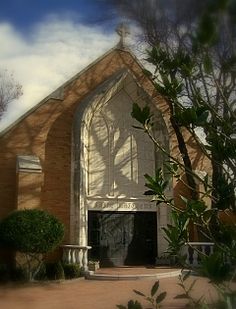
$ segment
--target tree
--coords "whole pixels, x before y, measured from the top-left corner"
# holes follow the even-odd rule
[[[64,226],[56,217],[40,209],[26,209],[22,210],[14,211],[1,221],[0,226],[0,240],[2,246],[23,253],[25,256],[25,265],[27,273],[27,279],[32,281],[39,270],[42,262],[42,255],[52,251],[57,247],[64,237]]]
[[[18,99],[23,93],[22,91],[22,87],[19,83],[15,81],[13,74],[8,72],[8,70],[1,70],[0,73],[0,119],[1,119],[9,103],[10,103],[14,100]]]
[[[163,228],[168,242],[168,247],[166,253],[171,257],[175,257],[179,263],[185,268],[190,268],[185,262],[186,257],[182,254],[181,250],[185,244],[189,244],[190,248],[196,251],[200,259],[201,269],[192,267],[195,272],[208,277],[219,293],[219,303],[212,305],[216,308],[233,308],[236,304],[235,291],[231,288],[230,283],[235,280],[236,276],[235,268],[236,266],[236,223],[233,219],[229,222],[225,223],[221,217],[222,210],[230,219],[229,209],[232,210],[231,205],[226,206],[224,202],[224,194],[222,189],[218,193],[221,198],[218,203],[214,208],[207,207],[203,197],[197,200],[187,199],[182,197],[186,205],[185,209],[181,209],[176,206],[173,199],[166,195],[165,190],[167,181],[164,178],[162,169],[157,169],[155,176],[145,175],[147,191],[145,193],[152,196],[152,200],[156,202],[157,208],[160,204],[164,204],[171,208],[172,212],[172,223],[167,225],[167,228]],[[147,106],[142,109],[134,103],[132,115],[141,125],[141,129],[149,136],[157,147],[162,150],[162,148],[157,140],[152,136],[152,116]],[[214,243],[214,250],[212,254],[208,255],[204,252],[200,251],[189,243],[189,227],[192,222],[197,227],[200,234],[204,236],[207,241]],[[184,294],[178,295],[175,298],[187,298],[190,302],[192,308],[214,308],[202,303],[203,295],[200,299],[196,300],[191,297],[192,289],[196,279],[189,289],[184,285],[191,272],[186,273],[188,274],[180,276],[181,283],[179,284],[184,290]],[[170,162],[166,164],[169,171],[173,177],[179,178],[178,168],[183,168],[183,164],[175,158],[170,156]],[[213,189],[211,185],[205,180],[203,180],[205,191],[203,195],[210,195]],[[193,173],[193,177],[199,177]]]
[[[154,65],[156,72],[154,78],[157,90],[165,97],[170,109],[170,120],[175,132],[182,157],[188,185],[191,189],[191,199],[197,199],[198,195],[191,162],[183,133],[184,128],[190,132],[212,163],[212,179],[213,183],[212,204],[222,207],[222,193],[219,197],[219,191],[223,189],[227,196],[224,200],[224,204],[230,204],[230,207],[235,208],[235,198],[234,189],[236,184],[235,155],[235,140],[233,136],[236,126],[235,106],[236,100],[235,80],[236,72],[235,40],[236,0],[201,1],[185,0],[180,2],[175,0],[159,1],[149,0],[145,1],[141,0],[130,1],[124,0],[119,1],[113,0],[113,4],[121,13],[129,18],[139,26],[143,35],[141,39],[146,41],[150,47],[147,60]],[[195,133],[196,127],[200,127],[205,131],[208,147],[204,145]],[[191,122],[195,117],[195,123]]]
[[[219,290],[225,301],[223,308],[233,308],[235,304],[235,293],[225,281],[235,280],[236,250],[236,222],[230,217],[236,210],[235,200],[236,170],[236,140],[235,136],[236,120],[236,60],[235,47],[236,11],[235,0],[220,0],[199,2],[200,7],[194,13],[190,20],[184,14],[182,20],[176,11],[171,10],[176,1],[153,1],[134,1],[127,7],[128,1],[120,1],[126,8],[126,14],[139,23],[150,46],[146,57],[148,62],[154,66],[154,72],[151,76],[158,92],[165,97],[170,109],[170,119],[179,143],[179,148],[182,155],[188,155],[183,130],[187,130],[201,148],[203,153],[212,161],[212,181],[210,181],[211,175],[206,175],[203,180],[194,172],[190,164],[184,160],[179,160],[169,155],[168,169],[173,176],[180,180],[180,170],[185,171],[191,177],[187,179],[187,186],[191,186],[192,192],[196,191],[197,195],[192,194],[190,199],[182,198],[187,206],[183,209],[179,209],[172,198],[165,195],[165,183],[164,174],[161,170],[157,170],[154,176],[146,175],[147,194],[152,196],[157,205],[163,203],[170,207],[174,216],[174,221],[165,230],[166,235],[169,245],[168,251],[172,254],[177,254],[183,262],[178,245],[189,241],[189,225],[193,222],[199,232],[207,240],[214,243],[214,253],[209,256],[202,252],[197,252],[201,257],[201,270]],[[152,140],[158,148],[165,151],[159,142],[152,134],[153,121],[148,106],[142,109],[134,103],[132,116],[141,124],[141,128]],[[212,208],[208,208],[204,200],[191,182],[191,179],[201,181],[204,186],[203,196],[209,196],[212,201]],[[206,143],[200,140],[196,133],[196,128],[202,128],[206,135]],[[221,213],[226,215],[230,223],[222,221]],[[187,292],[180,297],[190,297]],[[193,5],[194,1],[188,1]],[[183,12],[187,13],[184,7]]]

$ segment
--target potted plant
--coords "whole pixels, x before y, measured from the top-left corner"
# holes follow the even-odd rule
[[[159,266],[166,265],[170,265],[170,260],[166,255],[162,255],[162,256],[156,258],[156,265]]]
[[[90,260],[88,263],[88,267],[89,271],[95,271],[99,269],[100,267],[100,262],[97,260]]]

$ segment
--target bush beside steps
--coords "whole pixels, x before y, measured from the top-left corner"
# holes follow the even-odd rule
[[[59,262],[53,262],[48,263],[43,263],[35,279],[38,280],[66,280],[82,277],[82,273],[79,264],[66,264]]]
[[[82,277],[82,273],[79,264],[66,264],[59,262],[43,262],[35,278],[36,281],[43,281],[64,280],[68,280],[77,278]],[[23,282],[27,281],[25,270],[19,267],[11,268],[4,264],[0,264],[0,283],[6,283],[10,281],[19,282]]]

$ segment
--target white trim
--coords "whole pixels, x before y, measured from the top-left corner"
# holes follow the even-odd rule
[[[74,161],[73,165],[75,170],[72,171],[72,193],[71,218],[73,221],[70,226],[77,225],[73,229],[76,233],[71,241],[72,241],[81,246],[87,246],[88,222],[88,210],[115,211],[156,211],[158,218],[158,237],[158,243],[157,243],[159,255],[164,253],[162,248],[166,249],[166,243],[162,232],[161,227],[166,225],[168,221],[168,211],[166,206],[160,206],[156,208],[155,204],[144,198],[142,199],[129,198],[125,199],[121,199],[110,197],[107,198],[91,197],[86,193],[88,180],[87,177],[87,162],[88,158],[87,153],[88,129],[94,114],[98,109],[109,101],[117,91],[123,87],[124,80],[129,76],[136,84],[138,88],[147,99],[148,102],[152,102],[151,100],[144,90],[139,88],[140,87],[132,75],[128,70],[121,70],[106,81],[94,91],[84,100],[79,105],[75,115],[73,127],[73,133],[74,137],[72,145],[72,151],[74,154],[72,157]],[[157,106],[152,106],[154,111],[160,113]],[[73,219],[73,216],[79,216],[79,220],[78,217]],[[166,131],[168,135],[167,128]],[[88,204],[90,205],[88,209]]]

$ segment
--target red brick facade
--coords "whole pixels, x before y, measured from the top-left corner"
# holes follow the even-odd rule
[[[171,152],[175,157],[179,156],[176,140],[169,122],[168,104],[157,94],[152,83],[143,73],[142,68],[130,52],[114,49],[65,84],[61,89],[63,92],[63,99],[57,99],[49,97],[37,106],[23,118],[0,135],[0,198],[1,202],[0,211],[0,218],[5,216],[14,209],[40,207],[49,211],[56,215],[59,219],[63,221],[66,227],[66,233],[65,242],[69,242],[70,210],[71,186],[71,158],[72,126],[74,114],[77,107],[84,98],[99,85],[121,69],[126,68],[134,75],[137,81],[158,105],[161,111],[169,132]],[[28,174],[23,172],[16,173],[16,155],[34,155],[39,157],[42,165],[42,174],[32,173]],[[210,165],[189,137],[188,145],[194,169],[207,171]],[[173,192],[177,198],[181,191],[186,191],[186,188],[179,188]]]

